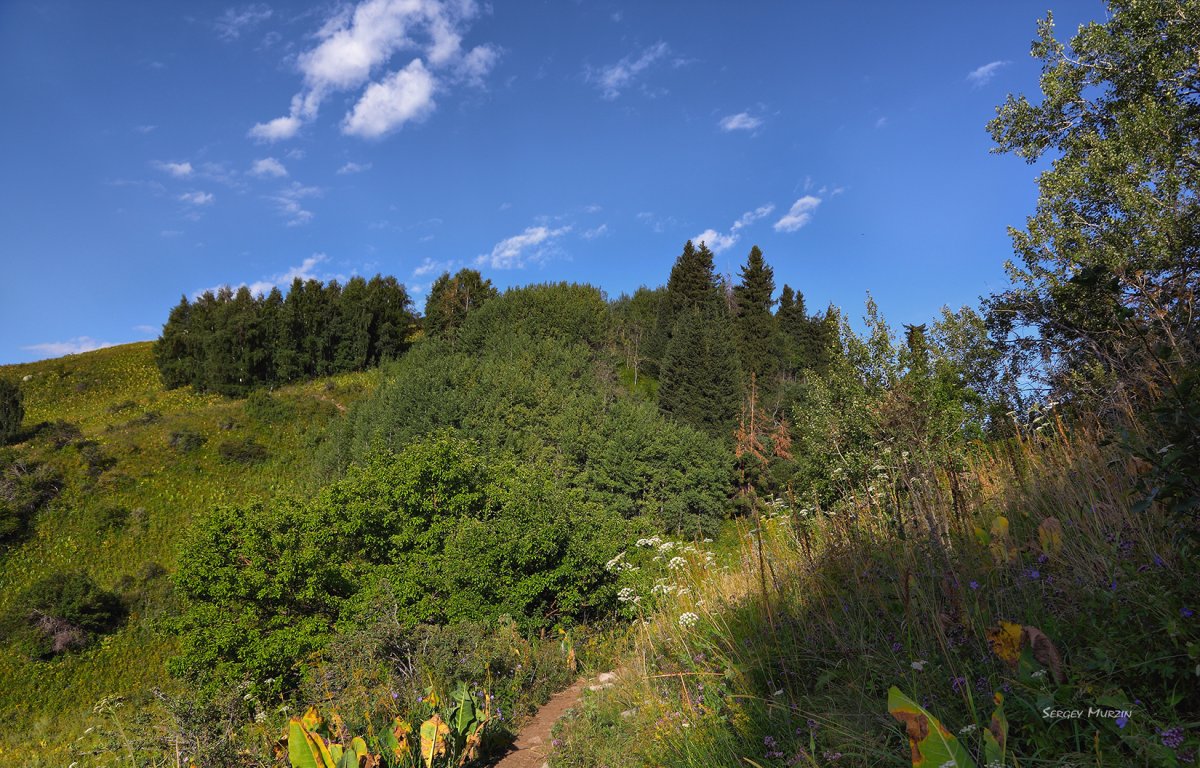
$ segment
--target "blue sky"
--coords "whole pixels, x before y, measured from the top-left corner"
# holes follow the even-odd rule
[[[5,0],[0,6],[0,143],[5,149],[0,181],[0,362],[17,362],[154,337],[178,298],[226,283],[263,290],[297,275],[322,279],[394,273],[423,307],[424,291],[440,271],[474,265],[501,287],[550,280],[591,281],[613,294],[662,283],[686,239],[703,238],[716,252],[717,269],[734,275],[753,244],[761,246],[777,277],[804,292],[811,309],[835,303],[858,317],[868,289],[892,323],[928,321],[943,304],[959,306],[1005,285],[1002,263],[1012,254],[1006,226],[1021,225],[1036,203],[1035,169],[1014,157],[992,155],[984,126],[1009,91],[1037,94],[1038,63],[1027,55],[1037,21],[1052,3],[1061,39],[1105,10],[1096,2],[593,2],[473,2],[469,0],[366,0],[352,4],[79,2]]]

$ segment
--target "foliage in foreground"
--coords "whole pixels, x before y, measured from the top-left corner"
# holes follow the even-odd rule
[[[1194,724],[1200,714],[1200,600],[1197,562],[1179,554],[1165,505],[1138,506],[1138,469],[1121,460],[1121,449],[1084,433],[1043,433],[980,453],[960,480],[970,505],[960,515],[945,474],[916,470],[905,482],[905,539],[863,500],[814,516],[811,510],[768,505],[760,525],[744,529],[741,560],[727,571],[677,571],[669,599],[660,599],[628,662],[632,666],[621,688],[593,698],[558,734],[563,743],[555,766],[662,765],[666,766],[803,765],[907,765],[911,747],[883,704],[897,684],[925,712],[947,726],[973,760],[987,764],[995,694],[1003,695],[1007,765],[1092,763],[1182,765],[1194,759],[1200,739]]]

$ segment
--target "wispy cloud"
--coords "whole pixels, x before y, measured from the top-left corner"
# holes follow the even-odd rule
[[[609,231],[607,223],[603,223],[598,226],[584,231],[580,235],[585,239],[590,240],[605,236]]]
[[[362,164],[355,162],[347,162],[337,170],[337,174],[342,175],[359,173],[368,170],[372,167],[371,163]]]
[[[762,118],[750,115],[748,112],[740,112],[740,113],[729,115],[721,119],[718,124],[720,129],[725,132],[742,131],[752,132],[758,129],[763,123]]]
[[[56,357],[92,351],[103,348],[114,346],[112,342],[100,341],[87,336],[81,336],[64,341],[39,343],[23,346],[22,349],[50,357]]]
[[[144,135],[152,132],[157,129],[157,125],[147,124],[133,126],[135,131]]]
[[[464,50],[463,35],[481,11],[476,0],[363,0],[354,6],[341,8],[328,18],[317,33],[318,44],[297,56],[297,66],[303,78],[303,87],[292,99],[288,114],[251,127],[249,136],[266,142],[292,138],[304,124],[317,118],[321,104],[332,94],[366,88],[341,124],[344,134],[373,138],[389,133],[409,121],[422,118],[435,110],[434,93],[462,83],[481,85],[498,60],[500,49],[487,44]],[[408,53],[404,67],[376,75],[398,54]]]
[[[180,195],[178,199],[186,203],[197,206],[204,206],[212,204],[216,198],[212,193],[200,191],[192,191]]]
[[[323,280],[324,276],[317,272],[317,266],[328,260],[327,254],[321,252],[317,252],[303,260],[301,264],[289,268],[283,272],[249,283],[242,282],[232,287],[236,290],[243,286],[248,287],[252,295],[264,295],[268,293],[274,288],[286,289],[297,278],[306,281],[312,279]],[[206,288],[193,292],[193,298],[198,297],[207,291],[216,292],[221,286]]]
[[[148,335],[157,336],[161,330],[161,326],[157,326],[146,324],[140,324],[132,327],[132,330],[143,335]]]
[[[698,243],[703,242],[715,253],[719,253],[733,246],[739,239],[741,230],[757,221],[770,215],[774,210],[774,205],[767,204],[745,213],[734,222],[727,233],[722,233],[710,228],[692,238],[692,241]]]
[[[319,187],[302,185],[298,182],[293,182],[290,186],[286,187],[276,194],[267,198],[275,203],[279,212],[286,220],[287,226],[298,226],[308,223],[314,216],[313,212],[305,208],[302,201],[322,195]]]
[[[806,195],[795,201],[787,213],[774,224],[774,230],[781,232],[794,232],[805,226],[811,220],[813,213],[823,200],[813,195]]]
[[[252,4],[228,9],[212,24],[222,39],[229,41],[235,40],[243,34],[269,19],[273,14],[272,8],[264,4]]]
[[[972,86],[977,88],[986,84],[992,80],[998,72],[999,69],[1011,63],[1010,61],[1004,60],[997,60],[983,65],[973,70],[967,74],[966,79]]]
[[[588,80],[595,83],[605,99],[614,100],[620,96],[622,91],[632,84],[641,73],[670,54],[670,47],[661,41],[643,50],[640,54],[626,56],[616,63],[594,72],[587,72]]]
[[[253,164],[250,173],[255,176],[280,178],[288,176],[286,168],[280,161],[273,157],[266,157],[268,158],[258,159]]]
[[[504,239],[495,245],[490,254],[479,255],[475,262],[477,266],[489,266],[495,269],[522,269],[528,263],[540,263],[545,261],[553,251],[555,240],[571,230],[570,226],[553,229],[542,226],[525,228],[523,233]]]
[[[875,122],[874,127],[877,129],[881,129],[887,126],[889,121],[886,116],[880,116]]]
[[[422,263],[413,269],[412,274],[413,277],[423,277],[437,273],[445,272],[454,266],[454,261],[437,261],[429,258],[425,258]]]
[[[155,167],[176,178],[185,178],[191,176],[194,171],[193,167],[189,161],[182,162],[155,162]]]

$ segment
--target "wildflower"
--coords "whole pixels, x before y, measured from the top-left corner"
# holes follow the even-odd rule
[[[979,727],[975,724],[968,724],[958,731],[959,735],[968,735],[974,732]]]
[[[674,556],[667,564],[668,569],[675,570],[686,566],[687,562],[685,558],[680,556]]]
[[[911,663],[911,669],[918,671],[923,671],[925,666],[928,662],[924,660],[919,660]]]
[[[699,616],[692,612],[686,612],[681,614],[678,621],[680,627],[685,629],[693,626],[699,621]]]
[[[619,602],[636,604],[640,602],[640,598],[632,587],[625,587],[620,590],[617,597]]]
[[[962,676],[956,676],[951,679],[951,684],[953,692],[959,692],[966,687],[966,678]]]
[[[1032,678],[1040,680],[1045,678],[1047,673],[1046,669],[1041,669],[1032,673],[1031,676]]]
[[[902,649],[902,645],[898,642],[893,642],[891,648],[894,653],[899,653]]]
[[[815,733],[820,727],[819,723],[811,718],[807,718],[807,724],[810,730]]]
[[[775,749],[777,745],[776,740],[773,736],[768,735],[763,737],[763,742],[765,747],[769,749]]]
[[[1030,580],[1038,580],[1040,577],[1040,572],[1036,569],[1028,569],[1027,574],[1027,578]]]
[[[1187,607],[1182,607],[1180,610],[1180,614],[1182,618],[1190,618],[1194,615],[1194,611]]]
[[[1175,727],[1164,730],[1160,730],[1159,732],[1163,745],[1173,750],[1178,749],[1184,743],[1184,733],[1182,728],[1178,727]]]
[[[1129,720],[1128,716],[1122,714],[1115,719],[1115,723],[1119,729],[1123,729],[1127,724]]]
[[[980,585],[977,581],[973,580],[968,583],[971,590],[978,590]]]

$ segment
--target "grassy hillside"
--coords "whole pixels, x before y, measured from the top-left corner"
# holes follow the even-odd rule
[[[151,343],[137,343],[31,364],[0,367],[0,376],[21,380],[25,398],[25,433],[9,451],[7,463],[46,464],[61,478],[57,497],[37,513],[25,538],[0,553],[0,615],[10,611],[23,589],[54,572],[85,571],[102,587],[118,592],[131,610],[122,628],[80,653],[64,654],[49,661],[31,661],[7,645],[0,645],[0,679],[11,682],[0,690],[0,755],[37,744],[45,765],[61,765],[73,740],[95,722],[94,706],[103,698],[120,697],[133,708],[150,700],[153,688],[172,689],[164,664],[175,644],[160,628],[172,600],[168,574],[174,569],[176,545],[187,524],[219,502],[305,495],[316,487],[315,459],[326,428],[348,404],[373,387],[376,373],[348,374],[284,388],[270,396],[239,400],[196,394],[189,388],[164,391],[153,361]]]

